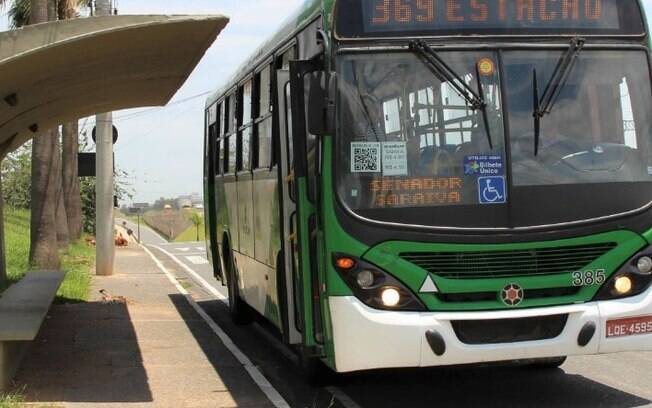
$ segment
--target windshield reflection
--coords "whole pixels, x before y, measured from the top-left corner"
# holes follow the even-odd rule
[[[496,55],[491,53],[467,52],[439,52],[438,56],[465,82],[465,87],[483,90],[488,122],[494,146],[490,147],[482,110],[470,106],[452,83],[436,75],[411,53],[347,55],[340,59],[339,69],[340,103],[340,133],[338,137],[339,186],[340,194],[352,208],[392,208],[430,206],[471,205],[479,204],[478,177],[483,170],[500,177],[504,176],[504,136],[499,94],[500,87]]]

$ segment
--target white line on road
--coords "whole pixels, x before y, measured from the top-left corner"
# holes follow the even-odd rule
[[[190,248],[186,247],[181,247],[183,248],[173,248],[177,251],[186,252],[190,251]]]
[[[209,263],[208,260],[201,256],[185,256],[186,259],[190,262],[195,265],[204,265]]]
[[[199,251],[203,251],[207,250],[203,247],[195,247],[195,249],[197,249]]]
[[[197,273],[181,261],[175,256],[161,247],[154,245],[150,245],[151,247],[156,249],[160,251],[171,258],[175,262],[191,275],[196,282],[200,284],[203,288],[218,299],[226,302],[227,298],[213,286]]]
[[[224,303],[228,303],[228,299],[218,291],[197,273],[178,259],[176,256],[156,245],[149,245],[153,248],[157,249],[169,257],[193,277],[203,288],[216,297],[216,298]],[[332,394],[346,408],[362,408],[338,387],[327,387],[326,390]],[[154,256],[146,247],[145,249],[153,258]],[[289,360],[294,361],[294,358]],[[202,311],[201,307],[197,305]],[[272,388],[275,392],[277,391]],[[209,319],[208,315],[206,315]]]
[[[291,408],[291,407],[251,361],[235,344],[228,336],[194,300],[187,290],[181,286],[174,276],[154,255],[147,247],[142,246],[154,261],[180,293],[184,295],[186,299],[193,308],[202,318],[219,338],[225,346],[229,350],[245,369],[253,380],[276,408]],[[170,256],[174,259],[173,255],[167,254]],[[166,251],[160,250],[165,253]]]

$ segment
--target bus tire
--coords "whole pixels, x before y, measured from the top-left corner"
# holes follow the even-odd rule
[[[240,298],[239,291],[237,270],[233,258],[233,252],[228,248],[224,251],[225,259],[225,267],[227,275],[228,302],[229,310],[232,322],[237,325],[245,325],[250,324],[253,320],[252,314],[247,304]]]
[[[566,362],[567,357],[557,357],[536,359],[532,361],[529,365],[531,367],[537,369],[545,370],[556,369],[558,368]]]

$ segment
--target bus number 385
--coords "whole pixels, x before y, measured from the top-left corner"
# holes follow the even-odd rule
[[[606,280],[606,271],[603,269],[599,269],[594,271],[592,270],[581,271],[577,271],[572,273],[572,282],[573,286],[578,287],[585,286],[602,285]]]

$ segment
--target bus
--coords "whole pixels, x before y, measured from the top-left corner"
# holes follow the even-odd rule
[[[652,350],[652,98],[649,33],[642,5],[638,0],[309,0],[207,100],[205,116],[205,195],[207,249],[217,278],[228,288],[230,312],[235,322],[245,324],[262,315],[278,335],[308,363],[323,364],[337,373],[386,368],[441,366],[518,360],[542,367],[558,367],[568,356]]]

